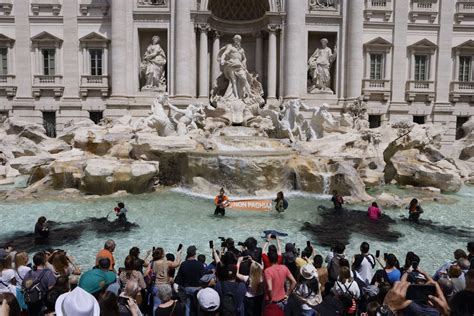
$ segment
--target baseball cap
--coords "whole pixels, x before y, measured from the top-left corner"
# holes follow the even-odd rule
[[[79,286],[87,292],[92,294],[100,291],[111,284],[116,282],[116,275],[114,272],[108,271],[107,272],[99,269],[93,269],[84,273],[81,277],[79,281]]]
[[[201,309],[205,311],[215,311],[219,308],[220,304],[220,299],[219,295],[214,289],[210,288],[204,288],[206,289],[201,289],[197,294],[197,298]]]

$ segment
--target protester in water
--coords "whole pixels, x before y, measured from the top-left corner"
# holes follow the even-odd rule
[[[369,219],[374,220],[378,220],[381,216],[382,215],[381,211],[376,202],[373,202],[369,208],[368,209],[368,215]]]
[[[344,203],[343,197],[340,195],[338,193],[335,189],[333,192],[333,197],[332,195],[331,201],[332,201],[334,205],[334,209],[338,211],[342,210],[343,208],[342,206]]]
[[[115,208],[114,210],[116,213],[117,218],[118,216],[118,221],[122,223],[126,223],[127,222],[127,218],[126,215],[128,211],[125,207],[124,203],[120,202],[119,202]]]
[[[282,213],[286,210],[288,206],[288,202],[287,201],[284,197],[284,195],[282,191],[281,191],[277,193],[277,198],[273,201],[277,204],[275,204],[275,208],[278,213]]]
[[[225,214],[225,208],[228,204],[229,203],[228,198],[225,194],[225,192],[223,188],[221,188],[220,191],[219,195],[216,196],[214,200],[216,207],[214,214],[215,215],[220,215],[224,216]]]
[[[49,234],[49,229],[47,225],[46,224],[47,220],[46,217],[42,216],[40,217],[39,217],[36,224],[35,225],[34,233],[35,243],[38,244],[43,244],[48,240]]]
[[[423,212],[423,210],[419,204],[418,200],[415,198],[411,200],[411,201],[408,208],[409,212],[409,220],[418,223],[419,221],[420,216]]]

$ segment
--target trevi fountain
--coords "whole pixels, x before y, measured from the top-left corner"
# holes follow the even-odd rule
[[[474,123],[472,119],[463,125],[464,137],[456,141],[449,153],[440,151],[440,140],[444,131],[442,126],[404,121],[385,123],[380,128],[369,128],[367,106],[362,98],[347,101],[340,114],[330,113],[326,104],[308,107],[302,100],[296,99],[265,103],[262,85],[257,75],[248,70],[239,34],[219,50],[220,74],[214,83],[208,102],[177,106],[168,98],[164,73],[167,56],[159,45],[160,37],[154,36],[142,59],[140,72],[146,88],[154,97],[148,117],[104,118],[98,125],[87,119],[70,121],[55,139],[48,137],[43,126],[12,118],[3,119],[0,129],[0,193],[2,213],[1,241],[17,231],[31,231],[37,218],[42,215],[53,221],[81,223],[91,217],[105,217],[118,201],[124,201],[129,209],[129,219],[140,227],[125,233],[84,231],[82,237],[71,240],[67,247],[85,266],[92,265],[90,250],[99,247],[107,236],[117,240],[119,259],[138,240],[142,246],[154,246],[153,239],[160,238],[162,246],[171,247],[184,240],[194,240],[200,251],[205,251],[207,242],[212,236],[227,236],[231,227],[235,240],[258,235],[265,229],[275,228],[290,234],[293,241],[302,243],[312,238],[324,253],[329,241],[317,237],[325,228],[319,205],[329,206],[329,195],[335,190],[344,196],[349,208],[365,210],[369,202],[377,201],[391,220],[396,233],[391,240],[379,240],[362,229],[344,237],[348,242],[356,244],[368,238],[374,248],[386,246],[403,251],[408,248],[430,259],[433,255],[449,257],[451,249],[460,248],[474,224],[472,213],[474,162]],[[273,198],[279,190],[285,192],[290,205],[284,215],[231,211],[223,218],[212,217],[212,198],[222,186],[231,198]],[[329,70],[337,56],[337,47],[329,48],[327,39],[321,39],[322,48],[315,50],[308,61],[308,90],[314,93],[331,94]],[[400,219],[409,200],[418,197],[425,209],[424,217],[440,224],[441,230],[425,229],[403,223]]]

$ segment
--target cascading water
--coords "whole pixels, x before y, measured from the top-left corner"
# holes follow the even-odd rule
[[[321,173],[321,174],[323,178],[323,195],[329,195],[330,193],[330,180],[331,174],[329,173]]]

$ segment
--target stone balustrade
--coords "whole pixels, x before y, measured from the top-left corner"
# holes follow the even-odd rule
[[[474,16],[474,1],[470,0],[459,0],[456,4],[455,19],[456,23],[460,23],[466,18],[471,18],[471,20]]]
[[[15,75],[0,75],[0,91],[4,91],[5,95],[8,97],[15,97],[17,88],[15,82]]]
[[[417,96],[425,96],[427,101],[433,101],[435,97],[435,82],[433,81],[423,81],[409,80],[411,81],[407,81],[406,87],[407,101],[413,102]]]
[[[473,81],[463,82],[457,81],[453,81],[452,83],[451,81],[450,91],[451,99],[453,102],[457,102],[463,97],[469,98],[471,102],[474,101],[474,83]]]
[[[384,100],[388,100],[390,98],[391,92],[390,94],[391,88],[391,81],[386,79],[364,79],[363,82],[363,87],[362,87],[364,99],[368,100],[372,97],[370,96],[375,94],[379,95],[383,95],[382,96]]]
[[[438,0],[411,0],[411,6],[409,16],[411,22],[416,22],[419,16],[424,16],[428,17],[430,23],[434,23],[438,15]]]
[[[52,91],[54,97],[62,97],[64,89],[63,80],[63,75],[34,75],[33,82],[32,93],[34,97],[39,98],[44,91]]]
[[[365,4],[364,15],[366,21],[370,21],[374,16],[374,18],[378,16],[382,17],[384,21],[389,21],[391,17],[393,10],[393,4],[392,0],[365,0]]]
[[[87,97],[90,91],[98,91],[102,97],[107,97],[109,93],[109,80],[108,76],[104,75],[99,76],[95,75],[82,75],[81,78],[80,93],[82,97]]]

